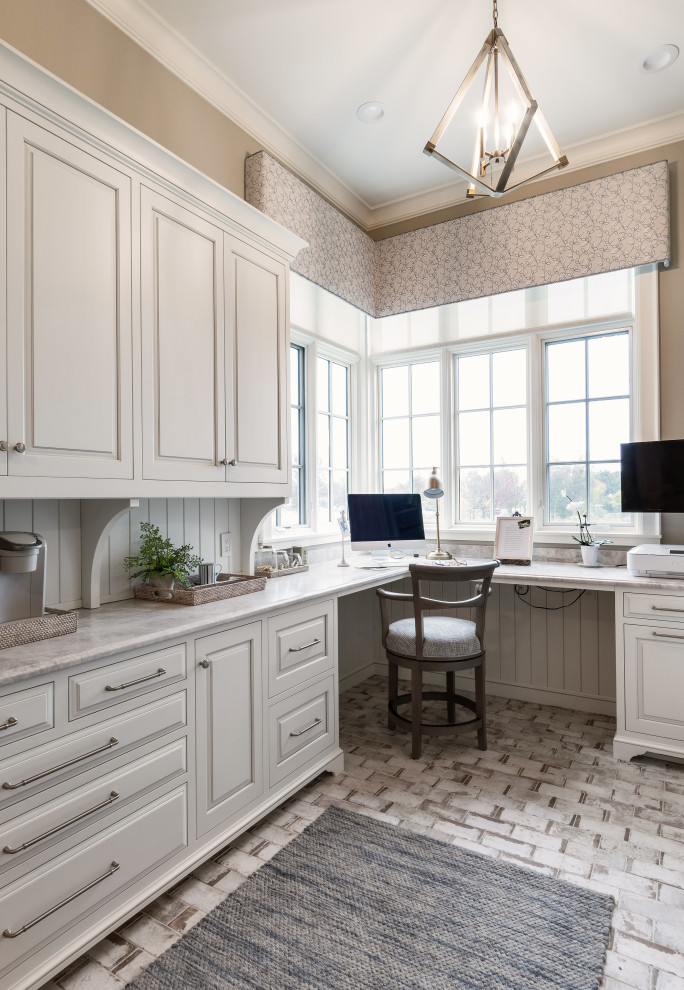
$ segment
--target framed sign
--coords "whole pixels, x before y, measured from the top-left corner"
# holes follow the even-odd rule
[[[531,564],[533,547],[533,517],[517,516],[504,517],[499,515],[496,520],[496,527],[494,549],[494,557],[499,559],[501,563],[527,565]]]

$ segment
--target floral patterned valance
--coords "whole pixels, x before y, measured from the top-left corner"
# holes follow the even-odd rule
[[[662,161],[534,197],[376,242],[264,151],[246,159],[246,198],[250,203],[310,242],[295,260],[293,270],[373,316],[380,317],[667,260],[670,252],[668,178],[667,162]]]

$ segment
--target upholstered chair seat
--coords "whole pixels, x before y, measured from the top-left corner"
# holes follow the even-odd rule
[[[447,616],[428,616],[423,619],[424,640],[422,653],[424,657],[438,658],[466,657],[481,653],[481,645],[475,633],[475,623],[471,621]],[[395,621],[389,625],[385,648],[395,654],[411,658],[416,656],[416,632],[415,619],[413,617]]]
[[[377,593],[380,600],[383,644],[388,662],[388,728],[409,728],[411,732],[411,757],[418,760],[422,752],[422,737],[476,730],[479,748],[487,749],[485,683],[485,614],[493,572],[499,561],[493,560],[448,567],[432,564],[409,564],[413,593],[400,593],[379,589]],[[474,698],[455,693],[455,674],[470,669],[474,672]],[[446,721],[427,722],[423,713],[423,701],[446,702]],[[423,691],[423,672],[444,672],[446,676],[446,691]],[[452,596],[445,590],[445,598],[435,599],[421,592],[421,582],[441,583],[447,589],[456,585],[457,589]],[[392,603],[413,606],[413,617],[390,620]],[[399,668],[409,668],[411,678],[410,693],[399,694]],[[470,618],[458,618],[442,614],[428,614],[463,609]],[[456,717],[457,706],[473,716],[466,719]],[[459,587],[467,589],[471,597],[459,595]]]

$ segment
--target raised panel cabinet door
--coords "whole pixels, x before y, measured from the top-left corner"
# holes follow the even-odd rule
[[[625,722],[627,731],[675,740],[684,740],[684,707],[681,702],[684,695],[684,633],[680,627],[626,625],[624,629],[625,661]]]
[[[0,195],[0,354],[6,355],[6,218],[6,198]],[[0,370],[0,476],[7,475],[8,457],[7,408],[7,377],[4,371]],[[0,188],[5,188],[6,184],[6,111],[4,107],[0,107]]]
[[[197,832],[199,836],[234,816],[260,796],[264,791],[263,772],[261,649],[261,627],[259,622],[198,639],[196,643],[197,678]]]
[[[22,476],[124,479],[133,477],[131,299],[131,177],[59,136],[9,111],[7,119],[8,366],[8,474]]]
[[[226,473],[223,296],[223,232],[201,216],[162,195],[143,187],[141,194],[141,267],[143,474],[148,479],[223,482]]]
[[[287,483],[289,479],[287,404],[288,364],[287,292],[289,271],[284,263],[233,237],[226,235],[225,268],[227,363],[227,379],[230,384],[227,407],[227,437],[234,437],[234,447],[228,456],[227,480],[238,482]]]

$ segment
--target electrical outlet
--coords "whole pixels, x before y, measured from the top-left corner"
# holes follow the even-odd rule
[[[221,556],[229,556],[232,551],[232,542],[230,533],[222,533],[220,536],[220,540]]]

